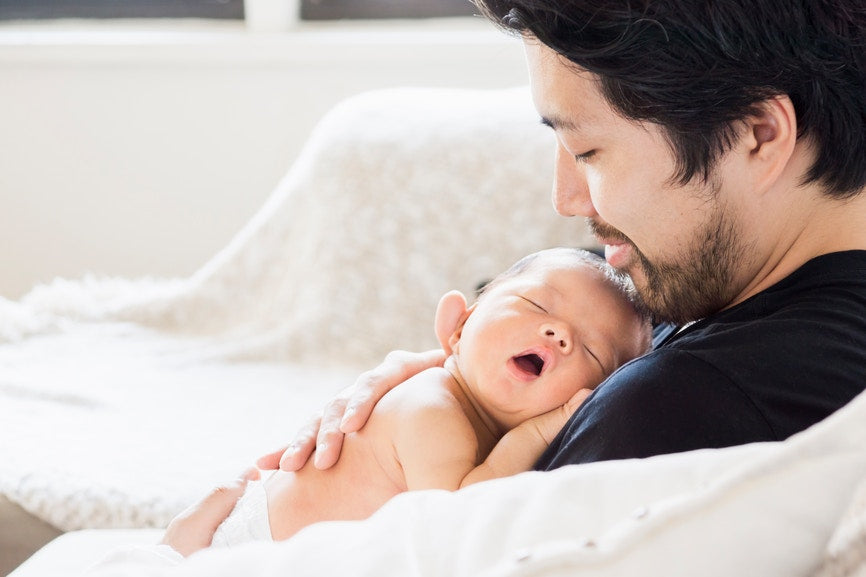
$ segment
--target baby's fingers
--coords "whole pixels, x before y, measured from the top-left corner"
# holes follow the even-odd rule
[[[559,432],[563,428],[570,418],[593,391],[590,389],[581,389],[570,398],[565,404],[542,415],[536,417],[532,419],[545,442],[549,445]]]
[[[566,420],[572,416],[576,411],[590,395],[593,391],[592,389],[582,388],[570,398],[563,407],[566,416]]]

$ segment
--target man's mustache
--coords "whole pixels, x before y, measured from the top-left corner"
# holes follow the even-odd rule
[[[591,218],[586,218],[590,231],[590,232],[598,238],[603,240],[630,244],[634,247],[634,243],[624,234],[617,229],[608,224],[599,222]]]

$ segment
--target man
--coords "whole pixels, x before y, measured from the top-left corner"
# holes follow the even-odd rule
[[[866,7],[858,0],[718,0],[588,1],[528,0],[480,0],[480,7],[491,19],[524,38],[534,100],[543,121],[552,127],[557,137],[554,201],[560,214],[586,217],[603,244],[608,262],[630,274],[655,319],[680,325],[649,353],[614,372],[576,412],[536,466],[540,468],[782,439],[830,415],[866,386],[866,99]],[[343,432],[359,430],[377,399],[411,375],[443,361],[441,350],[418,354],[397,352],[363,376],[297,437],[290,450],[265,456],[258,465],[297,470],[315,450],[315,465],[326,469],[337,460]],[[166,541],[177,549],[178,535],[204,546],[243,488],[212,493],[170,528]]]
[[[781,11],[776,1],[754,0],[707,2],[558,2],[554,0],[483,1],[479,6],[489,18],[524,38],[534,101],[544,123],[552,127],[558,140],[553,197],[558,213],[587,218],[612,265],[629,273],[656,319],[686,327],[658,343],[654,351],[617,371],[584,403],[538,463],[537,468],[783,439],[826,417],[854,397],[866,383],[866,151],[866,6],[856,1],[795,2]],[[441,352],[394,354],[325,410],[315,460],[324,469],[337,459],[341,442],[340,416],[343,433],[359,429],[376,399],[413,373],[441,361]],[[317,423],[302,432],[280,465],[296,470],[311,454]],[[279,453],[261,459],[260,466],[276,468]]]

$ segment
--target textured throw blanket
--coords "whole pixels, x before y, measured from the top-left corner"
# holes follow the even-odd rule
[[[19,302],[0,301],[0,492],[32,513],[62,529],[159,526],[215,483],[231,478],[258,456],[288,441],[297,426],[337,390],[349,384],[360,369],[374,365],[392,348],[419,350],[433,347],[432,316],[440,294],[455,288],[471,294],[475,286],[526,253],[554,245],[588,246],[591,242],[581,222],[556,216],[549,202],[554,136],[539,124],[525,88],[497,91],[398,89],[365,94],[346,101],[324,118],[270,200],[225,248],[188,279],[63,279],[34,289]]]

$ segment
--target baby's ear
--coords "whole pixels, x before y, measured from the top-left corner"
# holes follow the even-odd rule
[[[457,290],[446,293],[440,300],[436,312],[434,324],[434,330],[437,338],[446,355],[451,355],[453,351],[453,346],[459,339],[462,328],[471,311],[467,307],[467,302],[465,296]]]

